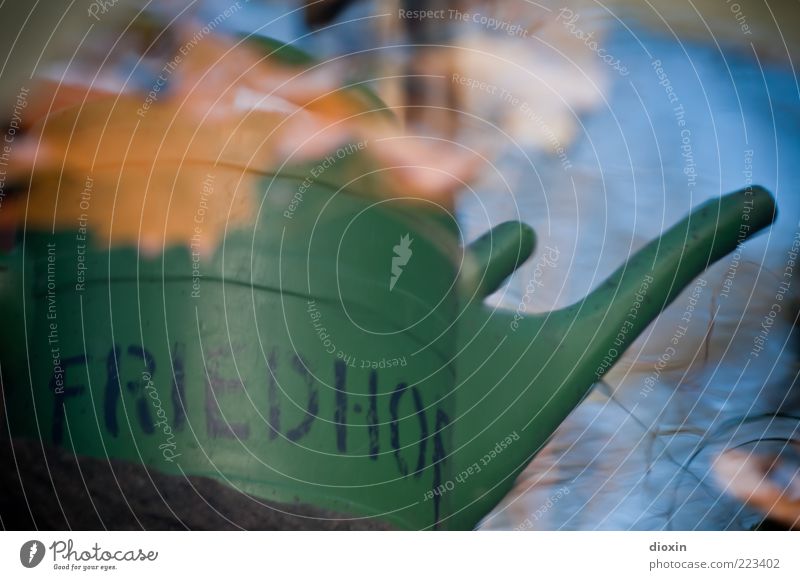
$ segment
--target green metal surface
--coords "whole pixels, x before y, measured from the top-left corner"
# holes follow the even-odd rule
[[[271,501],[309,504],[359,517],[377,516],[402,529],[470,529],[507,493],[518,473],[599,378],[655,316],[700,272],[775,219],[775,206],[769,193],[756,187],[710,201],[639,252],[587,298],[570,307],[544,315],[522,317],[484,307],[483,299],[533,251],[533,231],[518,222],[503,224],[464,253],[459,246],[457,225],[451,216],[400,200],[376,200],[313,184],[298,203],[291,203],[301,183],[297,178],[266,177],[261,207],[252,227],[230,232],[211,261],[199,261],[189,247],[171,247],[155,260],[138,256],[135,248],[101,249],[80,240],[75,231],[27,232],[13,253],[3,258],[8,268],[0,279],[0,359],[11,434],[39,439],[84,455],[142,463],[166,473],[206,475]]]
[[[470,529],[497,504],[536,451],[637,335],[698,273],[774,220],[774,200],[757,186],[707,203],[637,254],[583,302],[546,315],[523,316],[487,309],[482,302],[533,251],[534,233],[520,222],[502,224],[462,252],[454,217],[429,205],[353,194],[381,192],[380,174],[364,173],[368,164],[355,152],[315,173],[315,163],[262,179],[263,201],[251,228],[230,231],[211,261],[202,260],[190,247],[169,247],[156,259],[141,258],[135,248],[99,249],[77,231],[25,232],[13,253],[0,256],[0,364],[11,435],[34,438],[89,456],[142,463],[171,475],[206,475],[265,499],[316,506],[359,517],[378,516],[403,529]],[[315,66],[310,56],[274,41],[249,38],[251,45],[292,65]],[[374,114],[388,114],[382,102],[359,85],[353,91]],[[237,184],[217,183],[221,191]]]

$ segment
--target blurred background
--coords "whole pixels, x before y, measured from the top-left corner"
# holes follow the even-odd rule
[[[304,50],[325,64],[322,74],[281,96],[294,104],[335,84],[358,82],[370,86],[399,119],[395,132],[438,140],[435,147],[412,144],[382,152],[383,158],[446,169],[447,178],[434,182],[429,173],[406,174],[397,189],[453,204],[466,242],[506,219],[530,223],[537,232],[537,252],[489,300],[499,308],[542,313],[575,302],[600,283],[632,254],[703,201],[758,183],[774,193],[780,212],[775,226],[711,267],[657,319],[566,421],[516,483],[515,489],[480,525],[486,530],[633,529],[787,529],[800,523],[800,401],[797,324],[800,283],[794,276],[800,237],[800,83],[797,77],[799,2],[703,0],[487,2],[456,0],[195,1],[79,0],[3,3],[0,99],[14,155],[0,192],[0,242],[9,248],[18,229],[56,218],[23,203],[30,168],[64,163],[59,147],[64,133],[33,138],[37,121],[77,102],[114,94],[146,96],[157,87],[155,102],[179,97],[197,108],[184,122],[193,131],[200,117],[219,115],[218,131],[247,107],[247,93],[268,90],[248,76],[249,55],[237,48],[240,37],[265,36]],[[207,36],[219,39],[217,49],[192,53],[194,71],[207,71],[224,58],[228,68],[216,67],[216,82],[242,89],[222,102],[209,79],[199,85],[189,66],[159,81],[177,48]],[[292,126],[281,145],[298,143],[292,155],[315,154],[340,144],[337,134],[303,143],[313,125]],[[323,118],[338,118],[337,103],[327,103]],[[131,234],[142,246],[158,249],[158,242]],[[269,150],[262,160],[273,163],[278,153]],[[781,312],[770,315],[780,293]]]

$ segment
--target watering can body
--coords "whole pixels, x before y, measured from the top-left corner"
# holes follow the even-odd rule
[[[404,529],[470,529],[497,503],[538,449],[626,347],[696,274],[775,218],[771,195],[756,187],[709,202],[626,263],[591,295],[574,306],[545,315],[524,316],[492,310],[482,302],[533,250],[533,232],[518,222],[503,224],[463,252],[452,215],[438,208],[401,199],[376,199],[351,194],[318,180],[302,190],[300,176],[265,176],[262,203],[251,227],[229,232],[211,260],[204,259],[192,246],[167,248],[158,258],[144,258],[133,247],[99,248],[81,231],[26,232],[14,252],[4,258],[0,305],[6,325],[0,352],[10,432],[17,437],[35,438],[91,457],[123,459],[174,475],[205,475],[269,501],[316,506],[355,518],[376,517]]]

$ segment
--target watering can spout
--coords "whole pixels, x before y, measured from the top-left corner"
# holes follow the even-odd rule
[[[772,195],[761,186],[753,186],[742,190],[708,201],[633,256],[597,288],[581,301],[556,313],[574,345],[580,347],[585,360],[599,363],[592,370],[598,380],[645,328],[699,275],[712,264],[729,253],[751,236],[774,222],[777,212]]]
[[[512,485],[515,478],[568,415],[645,328],[697,276],[752,235],[771,224],[777,215],[773,196],[761,187],[753,186],[707,202],[633,256],[587,297],[568,307],[542,315],[522,316],[478,306],[466,308],[459,384],[450,471],[459,484],[441,498],[451,515],[444,527],[469,527],[496,505]],[[488,252],[488,237],[478,241],[470,251],[479,267],[465,270],[465,285],[479,296],[497,288],[502,280],[532,248],[534,235],[518,223],[503,224],[491,234],[496,252]],[[482,270],[484,277],[473,274]],[[470,339],[481,335],[480,341]]]

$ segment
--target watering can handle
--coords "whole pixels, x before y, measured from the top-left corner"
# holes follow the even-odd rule
[[[463,295],[481,299],[496,291],[507,277],[515,271],[517,267],[530,257],[535,247],[535,232],[529,225],[518,221],[508,221],[498,225],[473,242],[468,245],[461,274],[459,278]]]

